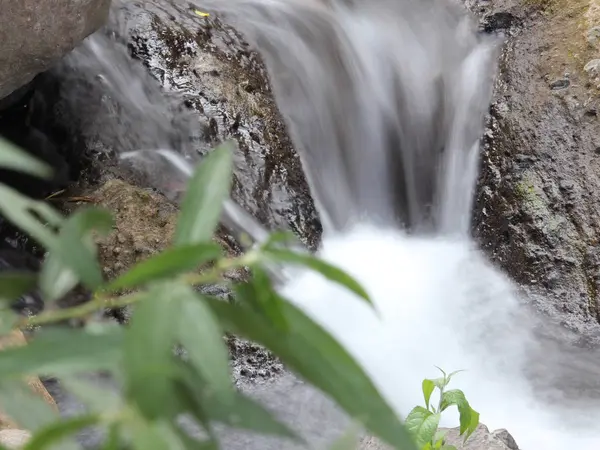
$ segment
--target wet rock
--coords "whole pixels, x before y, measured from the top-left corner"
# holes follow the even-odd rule
[[[71,50],[86,37],[102,26],[107,16],[110,0],[21,0],[3,3],[0,18],[0,40],[2,44],[0,51],[0,99],[31,81],[35,75],[45,70]]]
[[[88,46],[80,47],[66,63],[45,75],[43,93],[49,95],[58,90],[61,94],[52,109],[62,111],[59,126],[66,129],[66,135],[81,135],[77,142],[67,143],[84,149],[79,153],[95,154],[91,167],[102,167],[100,172],[106,172],[109,164],[115,165],[115,158],[120,152],[159,147],[173,149],[196,160],[224,140],[236,140],[232,198],[269,229],[293,229],[307,246],[315,248],[320,238],[321,228],[302,169],[300,160],[292,145],[272,97],[266,72],[258,55],[250,51],[237,32],[225,26],[216,18],[203,18],[191,13],[186,5],[168,2],[129,2],[115,1],[115,16],[106,35],[93,36],[99,46],[110,50],[104,61]],[[128,84],[112,89],[116,83],[109,72],[116,67],[139,80],[143,90],[132,94]],[[163,175],[155,172],[138,177],[139,185],[156,187],[156,178]],[[132,70],[128,52],[142,63]],[[108,81],[105,85],[92,79],[100,73]],[[114,121],[115,111],[119,111],[119,121]]]
[[[516,9],[516,13],[524,17],[523,27],[505,42],[493,103],[507,105],[502,114],[492,105],[489,127],[494,132],[484,139],[484,153],[475,221],[475,233],[484,249],[523,287],[531,303],[553,321],[598,343],[599,293],[594,277],[595,265],[587,256],[588,248],[596,246],[600,238],[600,202],[594,192],[600,192],[600,170],[597,153],[600,125],[597,119],[596,89],[580,81],[588,78],[582,63],[595,60],[580,26],[585,9],[567,4],[549,14],[530,16],[518,13],[526,9]],[[512,2],[498,0],[494,7],[500,10]],[[579,399],[581,395],[574,386],[567,394]],[[588,72],[596,72],[596,62],[588,64]],[[572,59],[572,49],[577,49],[580,60]],[[521,155],[530,155],[535,158],[526,163]],[[583,104],[575,99],[591,99]]]
[[[15,429],[8,429],[4,430],[0,430],[0,445],[4,446],[7,450],[15,450],[23,448],[30,438],[31,437],[31,433],[25,430]]]
[[[558,79],[550,83],[549,87],[553,90],[559,90],[564,89],[570,86],[570,82],[569,79],[563,78],[562,79]]]
[[[24,94],[20,94],[15,101],[11,101],[11,106],[0,110],[0,136],[9,142],[50,165],[55,170],[51,180],[43,180],[36,177],[0,168],[0,182],[8,185],[33,198],[42,198],[54,191],[66,186],[70,180],[69,167],[57,146],[48,135],[31,123],[31,111],[33,91],[28,89]]]
[[[506,30],[516,25],[520,22],[520,19],[511,13],[504,11],[500,11],[491,14],[485,17],[482,22],[482,27],[484,31],[489,33],[495,31],[502,30]]]

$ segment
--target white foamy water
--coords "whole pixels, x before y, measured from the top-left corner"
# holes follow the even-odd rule
[[[507,428],[523,450],[600,449],[600,382],[599,352],[571,347],[558,328],[551,328],[520,299],[511,281],[487,262],[468,237],[482,119],[488,106],[494,70],[495,42],[476,33],[475,25],[457,6],[441,0],[206,0],[199,5],[213,8],[220,19],[231,21],[263,56],[278,105],[303,164],[325,231],[321,256],[353,275],[370,293],[378,313],[344,289],[311,272],[298,272],[282,291],[332,333],[356,357],[400,416],[422,402],[421,379],[439,376],[436,365],[450,371],[465,369],[454,378],[451,386],[462,389],[489,429]],[[126,51],[109,52],[110,40],[96,37],[76,57],[83,69],[103,72],[106,89],[123,100],[129,115],[120,115],[114,143],[120,152],[142,148],[169,148],[172,111],[158,87],[145,82],[143,67],[132,65]],[[152,178],[156,185],[186,179],[194,168],[184,155],[162,150],[124,154],[145,170],[162,175]],[[225,205],[223,223],[236,232],[244,231],[260,242],[267,231],[230,200]],[[445,413],[442,426],[457,426],[457,413]],[[185,126],[174,130],[184,135]],[[351,227],[359,218],[363,225]],[[139,80],[132,90],[129,82]]]
[[[472,406],[481,413],[481,421],[491,429],[507,428],[523,450],[563,450],[583,448],[597,448],[600,444],[600,409],[580,409],[563,406],[551,407],[546,401],[552,392],[538,389],[527,381],[524,370],[530,358],[544,358],[527,324],[534,321],[525,313],[510,281],[490,265],[468,241],[409,238],[396,231],[358,226],[350,232],[325,239],[320,256],[346,270],[360,281],[371,296],[379,315],[361,299],[311,271],[297,276],[283,289],[283,293],[333,334],[361,364],[393,407],[404,417],[414,405],[423,404],[420,388],[422,379],[439,377],[435,364],[447,371],[466,370],[453,378],[451,387],[463,389]],[[457,427],[458,414],[446,411],[441,426]]]

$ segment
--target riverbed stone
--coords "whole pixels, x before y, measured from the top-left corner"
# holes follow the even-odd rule
[[[8,429],[4,430],[0,430],[0,445],[4,446],[7,450],[16,450],[22,448],[27,443],[31,436],[31,433],[25,430],[17,429]]]
[[[102,26],[107,17],[110,0],[4,0],[0,3],[2,10],[0,17],[0,94],[0,99],[30,82],[37,74],[46,70],[54,63],[70,51],[85,38]]]
[[[446,431],[445,442],[448,445],[454,445],[459,450],[520,450],[514,439],[507,430],[502,429],[490,432],[486,425],[480,424],[475,431],[465,443],[464,437],[460,436],[460,432],[459,428],[445,429],[441,429],[441,431]],[[371,437],[365,437],[360,444],[359,450],[391,450],[391,448],[383,444],[375,438]]]

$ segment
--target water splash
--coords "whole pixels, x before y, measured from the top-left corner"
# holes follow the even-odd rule
[[[590,448],[600,440],[600,432],[592,431],[600,418],[598,377],[600,370],[598,352],[570,347],[566,331],[540,320],[519,297],[512,283],[487,262],[468,238],[473,192],[477,171],[478,142],[492,84],[497,45],[474,32],[474,26],[458,5],[430,0],[213,0],[200,3],[201,10],[212,10],[236,26],[264,56],[279,106],[302,160],[325,230],[321,256],[353,274],[368,289],[382,317],[375,316],[362,302],[312,273],[298,274],[281,290],[334,334],[355,355],[399,413],[404,414],[420,400],[419,389],[421,378],[435,376],[433,365],[468,371],[455,378],[489,426],[508,428],[524,449],[562,450],[579,447]],[[186,158],[186,151],[139,152],[139,148],[173,148],[173,130],[169,129],[169,103],[159,99],[161,93],[116,88],[130,112],[117,146],[150,170],[165,175],[165,183],[187,178],[195,160]],[[259,242],[267,231],[233,202],[227,202],[224,221],[236,230],[248,232]],[[94,64],[102,46],[78,57]],[[128,64],[125,55],[114,64]],[[140,136],[125,132],[130,125]],[[174,126],[175,134],[186,131]],[[457,423],[450,415],[448,425]]]
[[[468,232],[480,132],[492,85],[495,43],[472,32],[470,20],[457,6],[429,1],[264,1],[240,0],[224,2],[203,2],[204,7],[215,7],[260,50],[269,71],[277,101],[300,155],[325,229],[337,232],[363,218],[376,224],[404,226],[412,230],[463,234]]]
[[[265,58],[277,100],[301,157],[326,232],[320,255],[351,273],[367,287],[381,315],[381,320],[361,301],[312,272],[293,278],[282,291],[328,329],[353,353],[401,415],[421,402],[419,388],[422,378],[435,376],[433,365],[468,371],[455,378],[489,427],[507,427],[524,449],[541,447],[553,450],[590,446],[600,441],[600,433],[593,429],[600,418],[597,351],[587,353],[568,347],[560,329],[544,322],[520,299],[510,281],[491,266],[468,239],[472,197],[476,180],[478,146],[483,116],[489,103],[497,46],[480,36],[458,5],[429,0],[332,0],[324,1],[276,0],[205,1],[203,8],[213,8],[243,33]],[[457,417],[448,416],[444,425],[455,425]]]

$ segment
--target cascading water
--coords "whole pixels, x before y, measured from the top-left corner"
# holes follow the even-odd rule
[[[217,10],[249,39],[265,58],[278,104],[300,153],[325,228],[321,256],[345,269],[362,282],[373,298],[380,317],[359,300],[314,274],[306,273],[287,284],[282,291],[340,339],[365,368],[401,415],[420,402],[419,380],[434,375],[434,364],[450,370],[467,369],[455,381],[466,393],[488,427],[507,427],[524,449],[539,448],[562,450],[600,443],[600,433],[592,431],[600,416],[600,406],[592,406],[598,392],[574,393],[574,386],[585,386],[585,380],[600,374],[591,354],[578,357],[580,371],[574,369],[575,356],[548,339],[549,329],[544,330],[520,299],[509,281],[486,262],[468,238],[473,190],[476,182],[478,142],[490,95],[496,51],[493,43],[477,35],[468,17],[455,5],[437,1],[385,0],[353,1],[236,0],[203,3]],[[451,427],[458,418],[449,415],[443,423]]]
[[[399,414],[404,414],[421,401],[419,390],[421,378],[436,376],[434,364],[449,370],[466,369],[454,379],[454,386],[462,388],[489,428],[508,428],[523,449],[564,450],[574,448],[592,448],[600,442],[600,432],[593,430],[600,418],[598,378],[600,374],[597,352],[570,348],[561,329],[546,323],[530,309],[507,278],[488,263],[469,238],[471,204],[477,173],[478,142],[491,91],[497,43],[479,36],[459,5],[430,0],[205,0],[201,7],[213,10],[240,30],[265,59],[277,101],[301,158],[325,230],[320,255],[356,277],[371,295],[379,315],[351,295],[313,273],[302,272],[282,287],[282,292],[332,332],[361,363]],[[247,230],[259,241],[266,231],[230,202],[226,215],[228,225]],[[140,112],[156,111],[140,119],[152,129],[143,144],[163,148],[167,141],[145,142],[163,128],[152,128],[153,121],[161,121],[158,103],[150,102]],[[192,163],[173,152],[161,152],[180,177],[186,177]],[[448,415],[443,425],[456,425],[456,417]],[[108,73],[108,88],[118,78]],[[118,88],[121,95],[129,97],[132,93]],[[141,153],[128,155],[139,162]],[[144,162],[158,164],[157,156]],[[99,56],[99,47],[90,53]]]

